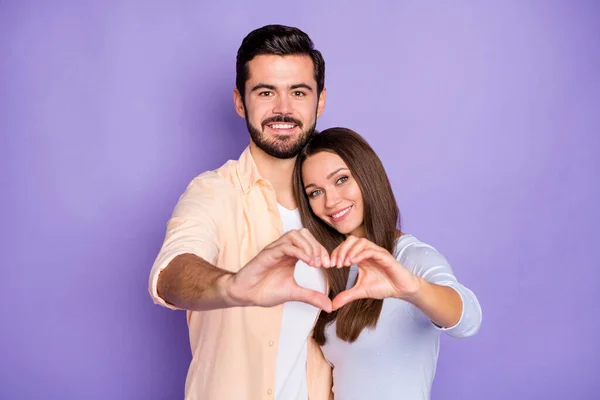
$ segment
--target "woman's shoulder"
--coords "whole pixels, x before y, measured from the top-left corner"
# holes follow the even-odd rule
[[[399,262],[407,267],[416,265],[417,264],[434,264],[447,263],[445,257],[432,245],[421,240],[413,235],[405,233],[403,233],[396,239],[394,255]]]
[[[407,233],[399,232],[396,238],[395,243],[395,252],[397,253],[405,250],[409,248],[428,247],[433,247],[430,245],[422,241],[414,235]]]

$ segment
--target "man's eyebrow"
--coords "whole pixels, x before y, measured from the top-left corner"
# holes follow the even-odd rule
[[[276,90],[275,86],[261,83],[260,83],[256,85],[251,89],[251,92],[262,89],[266,89],[274,91]]]
[[[303,88],[309,90],[309,91],[313,91],[313,89],[310,85],[303,83],[299,83],[301,84],[296,84],[291,86],[290,88],[291,90]]]
[[[277,90],[276,89],[276,87],[272,85],[261,83],[260,83],[256,85],[251,89],[251,92],[256,91],[261,89],[265,89],[273,91]],[[293,90],[302,88],[312,92],[313,88],[309,85],[305,83],[298,83],[300,84],[295,84],[290,86],[290,90]]]

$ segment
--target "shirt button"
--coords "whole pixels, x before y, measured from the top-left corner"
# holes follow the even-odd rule
[[[270,389],[268,389],[267,392],[268,395],[271,395],[272,394],[272,390]]]
[[[268,343],[268,344],[271,348],[274,344],[274,341],[272,340],[271,339]]]

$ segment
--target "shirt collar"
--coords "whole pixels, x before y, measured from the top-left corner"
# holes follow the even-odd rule
[[[251,190],[254,185],[261,181],[267,183],[266,179],[261,176],[253,158],[250,150],[250,146],[247,146],[241,155],[238,161],[237,166],[237,173],[238,177],[242,190],[245,195]]]

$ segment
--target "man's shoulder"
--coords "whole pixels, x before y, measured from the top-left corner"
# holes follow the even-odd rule
[[[192,188],[211,191],[220,195],[235,194],[238,185],[236,185],[237,167],[238,160],[229,160],[216,169],[204,171],[193,178],[189,184],[188,189]]]

